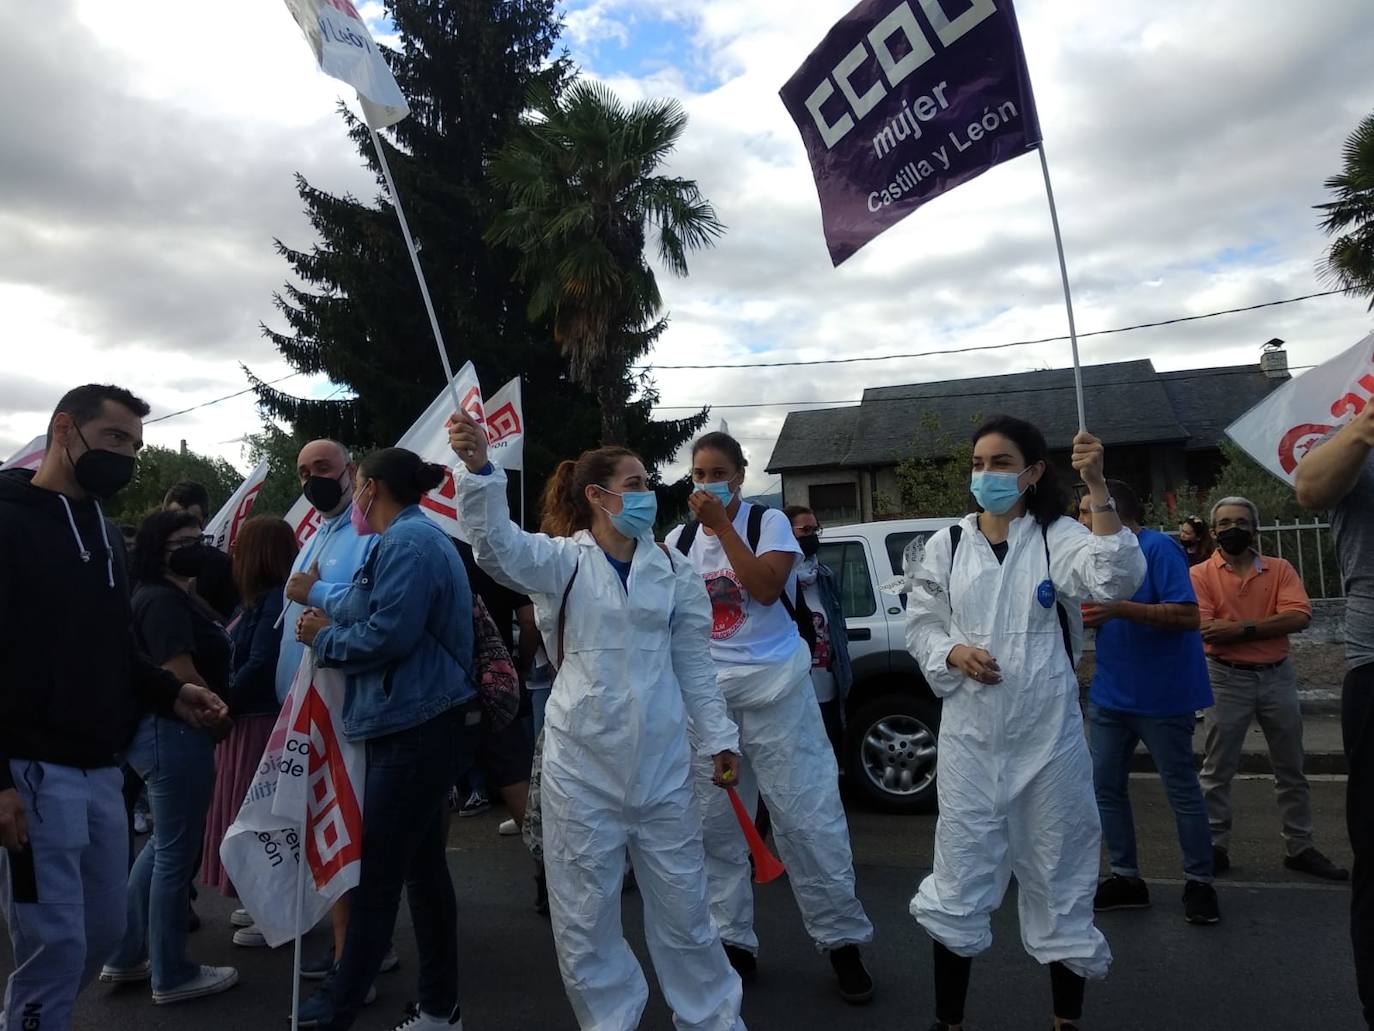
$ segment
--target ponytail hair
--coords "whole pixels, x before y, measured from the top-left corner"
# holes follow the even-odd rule
[[[593,515],[585,493],[587,485],[596,485],[605,487],[611,480],[619,463],[627,457],[639,460],[640,456],[632,450],[617,446],[610,446],[584,452],[576,461],[566,459],[560,463],[546,485],[543,493],[541,531],[551,537],[568,537],[580,530],[588,529],[592,526]]]
[[[393,447],[372,452],[363,459],[358,468],[359,478],[374,480],[385,485],[393,500],[403,506],[417,504],[423,495],[444,484],[447,473],[442,465],[424,462],[414,451]]]

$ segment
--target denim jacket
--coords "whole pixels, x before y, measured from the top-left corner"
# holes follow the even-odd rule
[[[333,622],[317,634],[313,649],[322,663],[341,667],[348,678],[343,715],[344,733],[351,739],[369,739],[415,727],[477,696],[473,679],[473,599],[461,558],[446,535],[414,505],[398,513],[345,591],[328,598],[326,612]]]

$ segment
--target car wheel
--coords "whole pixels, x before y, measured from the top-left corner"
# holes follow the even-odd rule
[[[909,813],[934,811],[936,801],[936,762],[940,709],[938,701],[908,694],[893,694],[881,696],[861,706],[849,721],[845,744],[847,779],[880,807],[892,812]]]

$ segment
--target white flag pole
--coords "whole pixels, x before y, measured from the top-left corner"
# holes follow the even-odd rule
[[[420,288],[453,403],[455,413],[461,410],[461,404],[453,380],[454,376],[445,347],[435,311],[419,260],[418,255],[382,145],[376,129],[369,125],[369,130],[377,157],[395,209]]]
[[[1072,353],[1079,430],[1083,433],[1087,429],[1082,375],[1070,288],[1062,239],[1044,146],[1042,142],[1037,145],[1047,196],[1058,257],[1065,300]]]

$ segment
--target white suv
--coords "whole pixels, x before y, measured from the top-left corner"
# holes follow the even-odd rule
[[[848,781],[885,809],[903,812],[929,811],[934,809],[937,743],[941,707],[905,645],[905,599],[898,581],[904,574],[904,556],[909,546],[958,520],[954,518],[896,520],[825,528],[818,558],[837,576],[855,679],[845,702],[846,727],[842,763]]]

